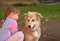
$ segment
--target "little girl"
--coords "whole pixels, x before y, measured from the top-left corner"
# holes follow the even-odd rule
[[[18,18],[19,12],[20,11],[16,8],[11,6],[8,6],[5,13],[5,19],[2,25],[2,28],[0,30],[0,41],[23,41],[24,37],[24,34],[20,31],[18,31],[18,27],[17,20],[19,17]]]

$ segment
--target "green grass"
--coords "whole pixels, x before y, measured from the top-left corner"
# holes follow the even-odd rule
[[[2,20],[5,8],[4,7],[0,7],[0,22]]]
[[[60,4],[54,4],[50,5],[46,4],[42,4],[40,5],[36,5],[32,6],[34,5],[30,6],[23,6],[22,8],[22,6],[18,8],[22,11],[21,12],[19,18],[19,20],[17,21],[24,23],[23,19],[24,13],[28,12],[29,11],[35,11],[41,13],[43,17],[43,20],[47,19],[51,19],[49,20],[53,19],[60,20]],[[4,7],[0,7],[0,20],[2,20],[5,7],[4,9]]]
[[[35,11],[41,13],[43,16],[45,20],[46,18],[53,19],[60,19],[60,4],[46,5],[48,4],[43,4],[41,5],[40,5],[36,6],[38,5],[34,6],[25,6],[20,8],[21,11],[20,18],[22,18],[24,13],[30,11]]]

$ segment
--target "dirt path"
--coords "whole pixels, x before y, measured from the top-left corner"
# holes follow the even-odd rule
[[[51,20],[49,21],[48,21],[42,24],[43,30],[42,31],[42,35],[39,41],[60,41],[60,20]]]

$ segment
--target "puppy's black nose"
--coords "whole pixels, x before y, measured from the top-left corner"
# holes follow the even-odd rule
[[[31,28],[30,24],[28,27]]]

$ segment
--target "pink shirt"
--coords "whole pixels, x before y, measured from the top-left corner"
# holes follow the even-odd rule
[[[8,41],[8,40],[13,34],[14,36],[17,31],[18,33],[18,25],[16,21],[17,20],[15,20],[11,18],[7,18],[3,24],[2,23],[2,28],[0,30],[0,41]],[[21,31],[20,33],[19,31],[20,41],[23,41],[24,35]]]
[[[18,30],[18,25],[16,21],[17,20],[15,20],[11,18],[7,18],[3,24],[2,23],[2,28],[0,30],[0,41],[5,41],[6,40],[13,35],[14,35],[14,32],[15,34]]]
[[[12,33],[16,31],[18,28],[17,29],[18,25],[16,21],[15,21],[11,23],[10,24],[10,30]]]

